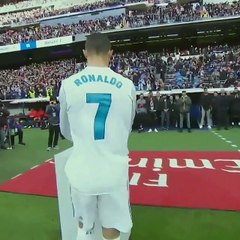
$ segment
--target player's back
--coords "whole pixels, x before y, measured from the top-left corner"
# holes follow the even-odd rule
[[[88,67],[81,72],[65,80],[62,87],[65,93],[65,97],[68,111],[68,118],[70,126],[72,139],[74,145],[72,154],[68,161],[66,168],[66,172],[72,186],[77,188],[80,192],[91,194],[98,194],[111,192],[119,186],[126,184],[128,175],[128,137],[131,130],[132,118],[132,113],[135,103],[135,92],[131,81],[114,72],[110,68]]]

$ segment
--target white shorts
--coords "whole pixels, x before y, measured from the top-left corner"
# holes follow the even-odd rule
[[[126,186],[113,192],[109,194],[97,195],[85,195],[81,194],[78,190],[72,187],[71,190],[71,195],[73,206],[73,214],[76,219],[83,224],[83,228],[86,232],[93,230],[95,225],[96,217],[98,215],[102,227],[107,228],[113,228],[123,233],[127,233],[130,232],[133,225],[132,222],[131,212],[129,198],[129,190],[128,186]]]

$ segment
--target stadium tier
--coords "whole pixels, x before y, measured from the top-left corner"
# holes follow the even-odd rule
[[[209,87],[210,88],[216,88],[240,86],[240,58],[239,54],[240,50],[240,46],[231,47],[227,46],[216,46],[207,48],[195,48],[176,53],[168,53],[166,56],[161,53],[152,53],[145,51],[136,53],[132,52],[118,53],[114,54],[111,61],[110,66],[113,70],[131,79],[136,87],[137,91],[161,90],[184,89]],[[86,64],[85,62],[79,62],[75,59],[66,60],[38,63],[34,63],[30,65],[22,66],[16,69],[8,69],[0,70],[0,99],[15,99],[31,97],[30,88],[36,93],[32,97],[46,97],[48,89],[53,89],[57,96],[61,81],[73,74],[82,70]]]
[[[24,42],[28,42],[64,36],[71,36],[79,34],[125,28],[123,29],[166,24],[184,22],[203,21],[208,19],[223,18],[227,18],[233,16],[239,16],[240,11],[239,2],[214,4],[173,4],[160,4],[154,5],[144,1],[144,8],[132,5],[130,9],[129,4],[122,5],[121,1],[108,1],[92,3],[92,2],[75,5],[64,9],[57,7],[58,1],[52,2],[45,1],[43,6],[36,5],[27,10],[23,11],[19,9],[16,11],[4,13],[4,6],[0,18],[0,26],[5,27],[0,35],[0,45],[14,44]],[[60,6],[66,6],[74,4],[70,0],[70,3]],[[61,17],[65,17],[64,21],[55,19]],[[75,18],[70,18],[72,13],[74,13]],[[97,9],[103,9],[100,11],[91,12]],[[85,14],[93,12],[91,16]],[[44,7],[46,4],[48,7]],[[115,8],[116,12],[113,11]]]

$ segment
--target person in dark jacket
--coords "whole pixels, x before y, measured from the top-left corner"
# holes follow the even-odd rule
[[[47,150],[49,151],[52,149],[50,148],[58,149],[58,143],[60,130],[59,123],[59,118],[60,108],[55,99],[54,99],[50,101],[50,105],[48,105],[46,109],[46,113],[48,114],[49,130],[48,145],[48,146]]]
[[[233,99],[231,103],[230,108],[231,121],[233,126],[236,125],[240,125],[240,93],[236,87],[233,94]]]
[[[211,100],[212,112],[212,126],[216,126],[217,124],[217,113],[218,97],[218,92],[215,91],[213,94],[212,101]]]
[[[5,107],[4,104],[0,103],[0,148],[5,150],[6,149],[7,149],[4,144],[5,137],[6,135],[5,131],[5,127],[8,123],[8,119],[7,119],[10,113],[9,112]]]
[[[146,104],[148,112],[148,113],[150,120],[150,126],[151,124],[149,131],[147,132],[152,132],[154,128],[155,133],[156,132],[158,132],[156,125],[156,101],[154,96],[153,95],[152,91],[150,91],[149,94],[147,101],[146,99]]]
[[[228,130],[228,114],[230,103],[228,96],[225,93],[224,89],[222,89],[220,94],[217,98],[216,108],[217,114],[217,129],[220,130],[222,126],[223,128],[224,126],[225,130]]]
[[[167,130],[169,129],[170,117],[170,106],[171,108],[170,102],[166,95],[164,95],[160,103],[161,115],[161,125],[162,129],[166,129]],[[164,127],[164,123],[166,122],[166,127]]]
[[[143,128],[146,121],[147,112],[146,101],[144,98],[144,97],[143,93],[141,93],[139,98],[136,103],[136,111],[137,113],[136,117],[138,124],[139,128],[138,126],[138,132],[140,133],[144,131],[144,128]]]
[[[179,107],[178,105],[179,95],[175,95],[175,97],[174,97],[171,95],[169,99],[170,103],[170,126],[174,128],[178,128],[179,124]]]
[[[155,102],[154,104],[155,104],[156,111],[157,125],[160,125],[161,113],[160,104],[162,99],[161,95],[159,91],[156,92]]]
[[[185,118],[187,121],[187,126],[189,134],[191,131],[190,115],[190,111],[192,103],[192,102],[189,96],[187,96],[186,91],[182,91],[182,96],[179,98],[178,103],[180,115],[180,127],[179,131],[182,132],[183,128],[183,122]]]
[[[212,96],[208,93],[208,89],[206,88],[204,88],[204,93],[202,95],[200,100],[201,110],[202,115],[201,116],[200,129],[203,128],[204,123],[205,119],[205,115],[207,118],[207,123],[208,129],[211,129],[212,124],[211,113],[212,105],[211,107],[212,100]]]

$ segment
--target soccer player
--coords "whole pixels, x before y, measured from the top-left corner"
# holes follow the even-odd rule
[[[85,45],[85,49],[83,52],[87,60],[87,67],[82,71],[74,75],[63,81],[60,91],[60,126],[62,134],[68,139],[73,142],[73,151],[66,164],[65,171],[71,186],[71,194],[75,216],[79,223],[77,240],[92,240],[92,234],[94,230],[95,218],[97,212],[102,226],[103,239],[120,240],[120,232],[129,233],[132,227],[132,222],[129,204],[128,175],[128,138],[131,131],[135,114],[136,102],[136,94],[134,85],[130,80],[114,72],[108,67],[110,59],[112,55],[111,45],[107,35],[96,33],[88,36]]]

